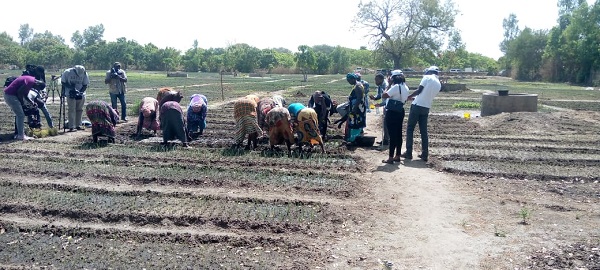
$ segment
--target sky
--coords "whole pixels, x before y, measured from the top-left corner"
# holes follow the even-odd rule
[[[6,31],[17,42],[19,26],[28,23],[35,33],[49,31],[64,38],[69,46],[72,34],[78,30],[82,33],[87,27],[104,24],[104,40],[113,41],[122,36],[142,44],[152,43],[160,48],[171,47],[184,52],[192,47],[194,40],[198,40],[200,48],[223,48],[235,43],[244,43],[260,49],[281,47],[296,51],[299,45],[332,45],[358,49],[362,46],[371,47],[365,31],[353,24],[352,20],[358,11],[357,7],[361,0],[306,0],[300,1],[262,0],[199,1],[192,5],[192,1],[175,0],[163,1],[107,1],[87,0],[76,5],[55,5],[43,0],[28,0],[33,8],[24,9],[28,12],[4,12],[0,32]],[[556,25],[557,13],[556,0],[453,0],[459,12],[455,25],[460,31],[467,50],[497,59],[502,55],[498,48],[503,38],[502,20],[512,13],[516,14],[520,28],[549,29]]]

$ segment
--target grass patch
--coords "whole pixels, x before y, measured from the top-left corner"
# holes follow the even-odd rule
[[[476,102],[457,102],[452,105],[453,108],[471,109],[479,109],[480,107],[480,103]]]

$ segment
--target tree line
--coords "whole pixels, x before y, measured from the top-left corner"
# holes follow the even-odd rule
[[[502,22],[504,29],[504,39],[499,46],[504,56],[497,60],[467,51],[459,30],[453,26],[458,12],[452,0],[372,0],[359,5],[353,21],[356,26],[367,30],[371,49],[365,47],[354,49],[339,46],[319,45],[315,46],[299,45],[297,53],[285,48],[260,49],[244,43],[230,45],[224,48],[200,48],[196,39],[190,48],[183,52],[172,47],[160,48],[151,43],[143,45],[124,37],[111,41],[104,40],[104,26],[99,24],[74,33],[70,40],[74,47],[67,46],[63,37],[48,32],[37,33],[27,24],[21,25],[17,42],[5,32],[0,34],[0,65],[11,65],[24,66],[27,62],[54,68],[62,68],[81,63],[90,69],[105,69],[115,61],[121,62],[125,68],[154,71],[167,71],[182,70],[190,72],[216,72],[220,71],[294,73],[311,74],[333,74],[351,72],[355,67],[391,69],[420,68],[435,64],[444,70],[469,67],[495,76],[501,69],[514,78],[521,80],[540,80],[592,84],[600,67],[600,0],[590,6],[586,0],[557,0],[559,11],[558,25],[549,30],[519,29],[516,15],[512,14]]]
[[[541,80],[555,82],[566,82],[585,85],[600,84],[600,0],[591,5],[585,0],[558,0],[557,4],[559,12],[559,17],[556,26],[549,30],[537,30],[526,27],[521,31],[518,26],[518,20],[515,14],[511,14],[503,20],[504,34],[504,39],[500,46],[505,55],[499,59],[500,65],[513,77],[518,80],[533,81]]]

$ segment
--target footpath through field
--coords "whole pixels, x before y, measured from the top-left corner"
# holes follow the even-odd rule
[[[349,237],[340,240],[338,245],[332,248],[334,260],[331,268],[346,269],[350,266],[355,269],[372,269],[382,267],[389,269],[472,269],[478,268],[480,260],[486,255],[493,241],[492,236],[484,235],[473,236],[466,233],[464,227],[475,198],[465,194],[456,185],[452,175],[436,171],[428,167],[426,163],[418,159],[392,165],[381,163],[388,155],[388,151],[358,148],[353,154],[366,160],[367,172],[364,176],[368,192],[353,205],[358,212],[366,214],[365,223],[353,226],[349,225],[347,230],[351,232]],[[368,126],[365,134],[376,136],[381,140],[381,116],[371,112],[367,117]],[[415,143],[420,143],[416,137]],[[412,154],[416,158],[418,153]]]

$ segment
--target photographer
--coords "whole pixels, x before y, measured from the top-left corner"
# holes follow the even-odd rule
[[[76,130],[84,130],[84,127],[81,126],[83,110],[83,106],[85,102],[85,92],[89,83],[89,78],[84,66],[80,65],[77,65],[72,68],[66,69],[63,73],[61,77],[62,90],[61,97],[67,97],[68,115],[68,126],[70,133]]]
[[[4,101],[11,109],[15,113],[17,133],[14,139],[21,140],[28,140],[33,139],[25,135],[24,130],[25,111],[37,110],[37,106],[33,101],[29,99],[27,95],[31,89],[36,88],[34,89],[40,90],[45,88],[45,84],[43,81],[37,80],[32,76],[28,75],[24,75],[17,78],[4,89]]]
[[[125,71],[121,69],[121,65],[119,62],[115,62],[112,68],[106,72],[105,83],[109,85],[109,92],[111,100],[111,105],[116,111],[117,107],[117,97],[121,104],[121,112],[120,116],[122,121],[127,121],[126,114],[126,97],[125,99],[127,77]]]

